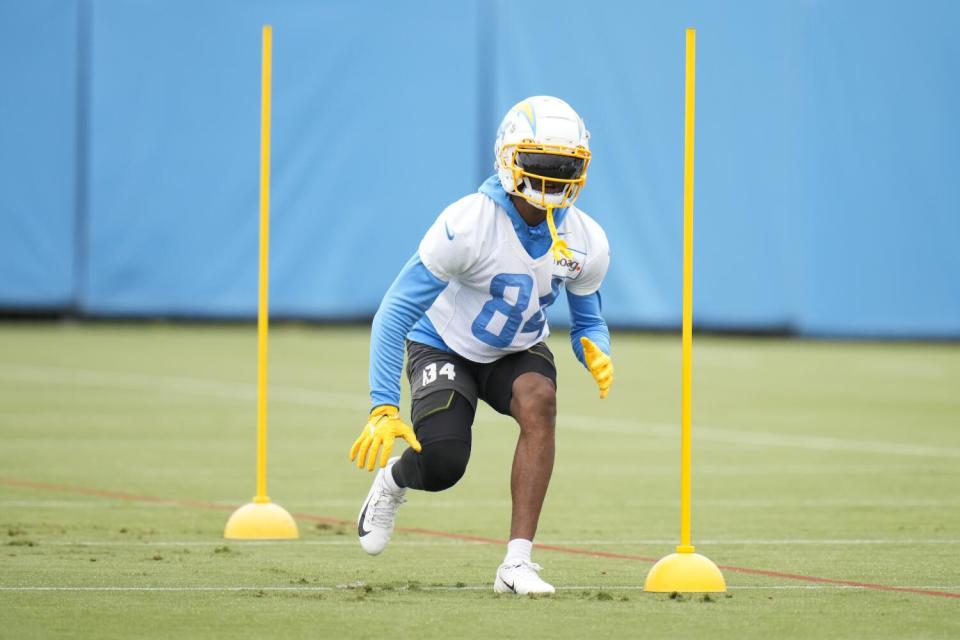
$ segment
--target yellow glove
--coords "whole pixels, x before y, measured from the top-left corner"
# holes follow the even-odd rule
[[[352,462],[356,458],[358,468],[363,468],[366,463],[367,471],[373,471],[377,457],[377,451],[382,448],[380,455],[380,467],[386,466],[396,437],[402,437],[417,452],[421,452],[421,446],[410,426],[406,425],[400,418],[398,408],[391,405],[381,405],[373,408],[364,429],[351,448],[349,458]]]
[[[580,341],[583,347],[584,359],[587,367],[599,386],[601,400],[606,397],[613,382],[613,376],[614,370],[611,359],[590,340],[586,337],[581,337]]]

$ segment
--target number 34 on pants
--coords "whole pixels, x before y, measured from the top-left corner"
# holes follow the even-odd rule
[[[426,386],[437,380],[438,375],[446,376],[450,381],[454,380],[456,375],[454,365],[451,363],[444,363],[438,370],[437,363],[430,363],[424,368],[422,378],[422,386]]]

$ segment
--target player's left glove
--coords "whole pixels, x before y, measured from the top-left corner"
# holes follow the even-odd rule
[[[380,467],[386,466],[396,437],[402,437],[417,452],[421,452],[421,446],[412,429],[400,419],[398,407],[390,405],[381,405],[373,408],[361,434],[354,443],[350,451],[349,460],[356,460],[358,468],[363,468],[365,464],[368,471],[373,471],[377,460],[377,452],[382,448],[380,455]]]
[[[610,357],[606,354],[587,337],[581,337],[580,341],[583,348],[584,360],[588,369],[598,384],[600,391],[600,398],[603,399],[607,396],[613,381],[614,368]]]

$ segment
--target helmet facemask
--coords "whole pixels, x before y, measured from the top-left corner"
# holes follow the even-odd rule
[[[511,171],[515,188],[513,192],[540,209],[568,207],[574,203],[586,181],[590,152],[584,146],[570,147],[558,145],[539,144],[529,140],[505,146],[501,149],[500,162]]]

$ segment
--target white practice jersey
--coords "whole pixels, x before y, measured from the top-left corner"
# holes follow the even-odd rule
[[[446,208],[428,231],[419,246],[420,261],[437,277],[449,283],[427,311],[427,316],[445,343],[459,355],[476,362],[490,362],[510,353],[526,350],[549,335],[545,309],[553,303],[563,286],[576,295],[588,295],[598,290],[609,266],[609,244],[601,227],[585,213],[571,205],[557,229],[573,254],[573,258],[554,261],[551,250],[536,260],[529,255],[515,232],[510,216],[489,197],[480,192],[465,197]]]

